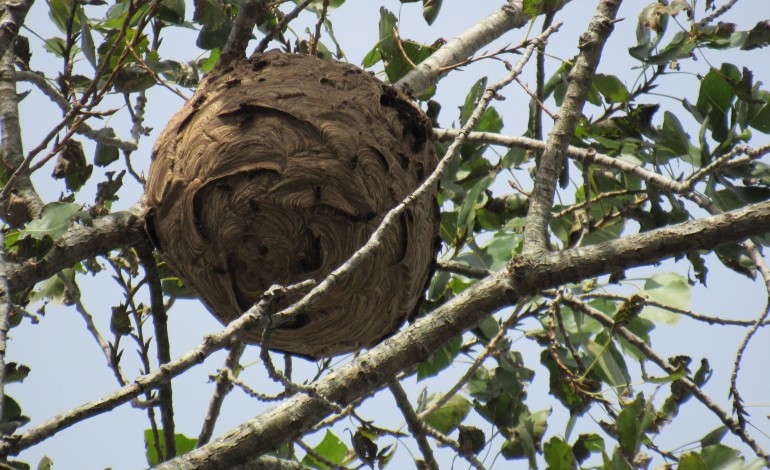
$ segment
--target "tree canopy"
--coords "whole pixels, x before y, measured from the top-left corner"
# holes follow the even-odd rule
[[[677,0],[642,3],[613,0],[521,0],[475,3],[445,0],[391,0],[383,2],[233,0],[48,0],[3,2],[0,20],[0,120],[2,125],[0,295],[0,456],[3,468],[49,468],[53,465],[176,468],[350,468],[370,467],[579,468],[763,468],[769,464],[766,383],[770,273],[762,252],[770,240],[770,92],[767,88],[770,26],[761,0]],[[412,194],[391,208],[370,240],[325,278],[274,287],[240,316],[220,326],[167,264],[146,233],[144,192],[153,142],[205,77],[271,49],[353,63],[409,96],[430,118],[438,165]],[[417,316],[375,347],[316,361],[279,354],[241,340],[312,311],[314,303],[371,267],[381,239],[399,231],[399,222],[437,182],[441,248]]]

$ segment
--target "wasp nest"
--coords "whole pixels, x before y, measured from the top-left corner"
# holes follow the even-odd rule
[[[403,94],[352,65],[322,60],[314,57],[271,52],[249,60],[243,60],[214,71],[202,81],[196,93],[172,119],[155,144],[146,191],[148,233],[153,238],[170,268],[197,294],[220,321],[229,322],[251,307],[272,284],[290,285],[310,278],[322,279],[359,249],[376,229],[386,213],[424,181],[436,164],[428,119]],[[317,358],[370,347],[397,329],[415,311],[433,267],[438,227],[435,188],[406,211],[388,233],[384,244],[371,258],[304,313],[271,332],[269,348]],[[259,343],[263,331],[251,331],[246,339]],[[287,298],[278,305],[283,308],[298,298]]]

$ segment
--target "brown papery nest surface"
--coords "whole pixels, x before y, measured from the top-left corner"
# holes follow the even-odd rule
[[[308,279],[321,279],[343,263],[367,241],[387,212],[415,189],[434,169],[436,162],[428,119],[406,96],[354,66],[309,56],[272,52],[220,67],[204,78],[195,94],[172,118],[155,145],[146,188],[147,228],[169,268],[193,290],[221,322],[228,323],[248,309],[274,284],[289,285]],[[302,314],[272,332],[268,345],[271,349],[317,358],[369,347],[391,334],[415,311],[434,266],[439,221],[435,187],[428,194],[413,203],[388,232],[384,245],[360,267]],[[250,331],[245,339],[256,344],[262,337],[262,330]],[[280,300],[279,309],[297,301],[297,297]]]

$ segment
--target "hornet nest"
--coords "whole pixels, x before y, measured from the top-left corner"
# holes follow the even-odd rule
[[[309,56],[271,52],[221,66],[204,78],[193,97],[173,117],[155,144],[146,188],[147,230],[170,268],[195,292],[222,323],[230,322],[252,306],[274,284],[289,285],[308,279],[323,279],[365,243],[387,213],[418,186],[436,166],[429,120],[406,96],[354,66]],[[391,334],[415,311],[435,264],[439,221],[435,188],[412,204],[387,233],[384,243],[365,263],[302,314],[276,328],[270,337],[268,348],[318,358],[370,347]],[[245,340],[259,343],[263,331],[251,330]],[[280,300],[279,310],[299,299],[295,297]]]

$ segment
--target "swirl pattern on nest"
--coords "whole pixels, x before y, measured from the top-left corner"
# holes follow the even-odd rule
[[[146,190],[147,228],[170,268],[194,291],[221,322],[229,322],[248,310],[272,284],[290,285],[309,278],[321,279],[344,262],[367,241],[386,213],[417,187],[436,166],[429,121],[404,95],[354,66],[307,56],[270,52],[255,59],[238,61],[208,75],[185,106],[173,117],[155,144]],[[413,203],[388,233],[385,242],[368,261],[316,303],[305,313],[271,332],[269,348],[316,358],[370,347],[392,333],[415,311],[434,266],[439,219],[434,190]],[[251,342],[260,342],[262,331],[253,331],[246,338]],[[286,298],[278,306],[285,307],[297,298]]]

